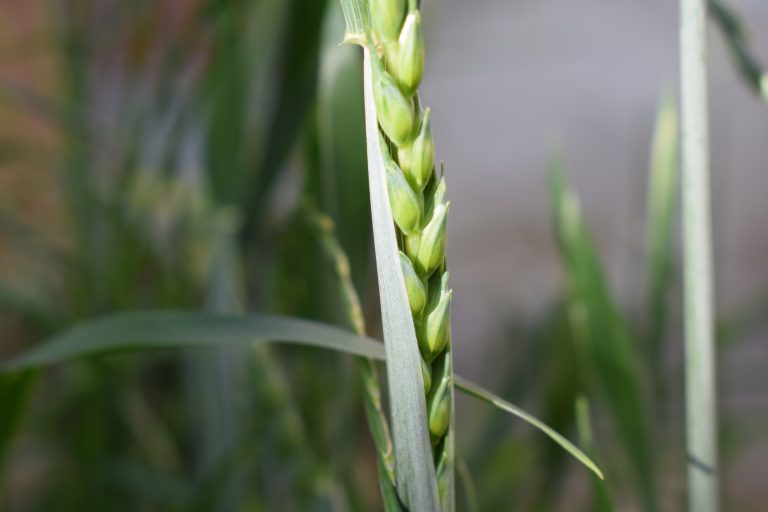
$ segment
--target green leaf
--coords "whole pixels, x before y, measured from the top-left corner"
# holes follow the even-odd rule
[[[285,162],[300,139],[316,95],[322,25],[328,0],[316,0],[308,3],[303,0],[270,0],[270,3],[256,2],[257,10],[245,25],[250,25],[255,21],[273,18],[274,13],[279,13],[279,18],[271,20],[273,24],[263,30],[254,30],[254,46],[245,47],[242,57],[247,62],[256,63],[260,69],[259,83],[261,94],[256,98],[257,104],[252,106],[255,112],[268,112],[266,120],[259,114],[262,138],[258,142],[259,153],[252,164],[249,179],[244,188],[245,196],[239,207],[244,208],[243,218],[245,223],[242,232],[247,234],[256,232],[265,217],[265,207],[269,204],[268,200],[279,175],[285,168]],[[275,54],[265,55],[273,65],[263,68],[253,56],[254,51],[262,52],[261,48],[277,48]],[[254,98],[250,91],[250,75],[244,74],[242,83],[238,84],[246,98]],[[283,29],[270,40],[264,34],[272,33],[274,24],[278,24]],[[232,130],[229,126],[219,132],[226,134]],[[249,137],[245,146],[253,143]],[[226,176],[228,171],[219,169]]]
[[[421,359],[403,277],[393,220],[387,189],[383,158],[381,151],[376,111],[372,88],[372,65],[368,49],[364,47],[364,90],[369,183],[374,239],[386,356],[392,430],[395,447],[396,476],[399,495],[405,499],[411,510],[426,511],[439,510],[437,486],[428,431],[421,367]]]
[[[669,307],[668,294],[673,283],[672,278],[673,255],[672,232],[674,225],[679,187],[678,156],[678,122],[676,105],[672,96],[668,94],[663,97],[658,109],[652,147],[648,189],[647,224],[647,257],[648,283],[646,303],[648,347],[650,354],[651,371],[657,374],[660,370],[663,338],[667,328],[667,314]],[[661,383],[665,379],[660,375],[655,380]],[[664,390],[660,383],[657,389],[660,393]]]
[[[707,0],[708,12],[710,17],[722,32],[727,47],[733,61],[746,84],[764,101],[768,101],[768,75],[755,57],[749,46],[747,31],[734,11],[721,0]]]
[[[136,312],[101,318],[75,327],[39,345],[22,355],[0,363],[0,371],[5,372],[29,369],[89,356],[121,352],[177,348],[216,347],[222,343],[255,345],[268,342],[281,342],[294,343],[330,349],[355,355],[383,359],[382,343],[357,336],[343,329],[315,322],[288,317],[255,313],[242,316],[187,312]]]
[[[613,300],[601,264],[581,215],[579,203],[575,194],[566,188],[561,168],[556,164],[552,170],[552,191],[557,239],[568,283],[568,304],[570,320],[576,340],[577,349],[590,385],[594,385],[610,411],[616,431],[628,456],[637,479],[638,488],[646,509],[654,510],[653,455],[645,399],[640,383],[635,347],[625,320]]]
[[[464,502],[465,510],[469,512],[477,512],[480,510],[479,501],[475,484],[468,466],[466,462],[462,459],[458,459],[457,462],[456,467],[460,483],[462,484],[465,502]]]
[[[531,414],[493,394],[489,391],[459,376],[454,376],[454,383],[457,389],[471,396],[486,402],[525,421],[549,437],[577,460],[585,466],[601,479],[604,479],[603,473],[593,461],[583,452],[567,439],[540,420]]]
[[[356,263],[351,266],[352,277],[358,286],[368,286],[373,254],[369,195],[360,191],[367,190],[368,179],[367,173],[361,172],[366,166],[362,61],[359,49],[353,46],[338,44],[339,35],[343,30],[344,21],[340,9],[328,9],[324,30],[322,58],[318,85],[315,121],[312,125],[306,146],[308,170],[305,181],[306,190],[316,203],[316,207],[332,217],[339,240],[350,260]]]
[[[296,343],[383,360],[386,353],[381,343],[326,324],[289,317],[255,313],[241,316],[190,312],[158,312],[125,313],[96,319],[79,325],[38,345],[24,354],[0,363],[0,383],[9,387],[0,386],[0,403],[5,411],[12,410],[11,401],[4,398],[14,398],[14,405],[22,394],[18,391],[28,387],[30,377],[29,373],[13,374],[9,372],[37,369],[44,366],[66,362],[89,356],[163,349],[212,348],[227,344],[245,345],[272,342]],[[543,432],[595,473],[602,478],[602,473],[593,462],[569,441],[532,415],[477,385],[459,376],[455,376],[455,385],[459,390],[517,416]]]
[[[576,401],[575,410],[576,423],[580,441],[580,443],[589,454],[594,457],[593,436],[590,419],[589,404],[585,396],[579,396]],[[604,479],[593,476],[592,481],[594,501],[594,512],[613,512],[615,509],[607,486]]]

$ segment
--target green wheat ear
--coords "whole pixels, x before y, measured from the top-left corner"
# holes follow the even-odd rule
[[[448,286],[445,252],[449,203],[445,198],[445,181],[436,176],[430,109],[422,109],[417,93],[424,71],[424,46],[420,15],[415,1],[408,2],[407,10],[405,0],[370,0],[371,30],[369,41],[373,63],[373,92],[382,139],[382,150],[385,160],[390,205],[399,235],[400,255],[422,362],[429,429],[441,501],[444,510],[451,509],[445,504],[452,503],[453,448],[452,444],[453,384],[451,351],[450,307],[452,292]]]

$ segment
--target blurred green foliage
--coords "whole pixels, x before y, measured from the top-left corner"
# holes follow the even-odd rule
[[[25,348],[78,321],[101,313],[141,309],[208,309],[227,312],[263,310],[344,324],[336,279],[321,256],[316,230],[306,220],[307,205],[332,216],[340,243],[349,256],[354,283],[369,311],[377,311],[373,280],[362,107],[361,63],[355,48],[339,46],[344,24],[336,4],[325,0],[185,0],[177,2],[106,0],[29,2],[46,24],[41,39],[54,63],[55,85],[46,93],[0,74],[0,113],[17,110],[44,127],[44,134],[0,136],[0,165],[11,174],[20,163],[35,167],[55,194],[36,216],[4,195],[0,211],[0,248],[11,257],[0,259],[0,357]],[[359,398],[359,385],[351,361],[297,347],[254,351],[95,359],[42,372],[0,377],[0,510],[376,510],[379,505],[375,460]],[[475,503],[478,510],[509,510],[511,502],[526,510],[613,510],[631,503],[644,510],[678,509],[683,498],[666,480],[683,469],[670,464],[671,454],[683,460],[679,414],[672,413],[680,368],[667,361],[672,293],[677,286],[673,237],[677,190],[675,108],[667,99],[659,110],[649,175],[644,299],[630,306],[617,303],[575,196],[558,167],[552,174],[554,232],[563,267],[562,292],[538,317],[510,321],[508,336],[494,348],[493,360],[507,360],[502,381],[505,399],[538,404],[533,409],[558,432],[579,433],[584,448],[606,467],[607,480],[594,482],[592,496],[572,489],[574,478],[587,478],[556,445],[540,436],[509,428],[508,418],[482,413],[458,417],[459,454],[467,463],[458,485],[459,503]],[[748,314],[723,321],[722,338],[735,339],[763,320],[764,299]],[[727,33],[737,34],[728,11],[716,11]],[[35,180],[28,195],[49,198]],[[573,408],[581,395],[592,407]],[[368,314],[370,330],[376,333],[375,314]]]

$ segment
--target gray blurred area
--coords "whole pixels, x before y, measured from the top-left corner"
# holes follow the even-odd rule
[[[454,333],[459,371],[492,385],[487,370],[493,343],[512,342],[503,332],[512,315],[537,314],[562,289],[563,281],[553,236],[547,167],[553,154],[560,154],[569,184],[578,191],[586,218],[610,272],[612,289],[621,303],[633,305],[640,299],[644,277],[644,205],[649,152],[655,113],[661,93],[677,88],[677,3],[668,1],[532,0],[443,0],[424,3],[428,61],[422,99],[432,108],[438,158],[444,160],[452,203],[448,256],[455,290]],[[763,223],[768,219],[768,109],[741,80],[724,47],[720,31],[710,27],[711,149],[718,307],[723,314],[755,301],[768,287],[768,234]],[[768,357],[768,333],[762,332],[722,356],[721,403],[724,411],[768,407],[768,380],[762,372],[755,378],[756,363]],[[764,443],[726,463],[726,480],[735,494],[754,498],[765,497],[764,476],[753,470],[768,457],[768,444]],[[755,53],[768,63],[768,3],[763,0],[730,1],[746,21]],[[669,357],[679,358],[683,340],[676,335]],[[680,333],[680,314],[673,319]]]
[[[553,151],[561,155],[570,182],[579,192],[587,218],[621,292],[641,272],[643,235],[645,182],[654,115],[660,93],[676,87],[677,45],[675,4],[668,2],[598,2],[446,2],[425,4],[430,58],[422,97],[433,108],[439,158],[445,161],[452,194],[451,267],[466,300],[467,288],[492,301],[504,300],[532,309],[552,293],[558,281],[558,267],[551,237],[547,168]],[[719,33],[711,31],[712,164],[720,302],[727,305],[751,296],[768,282],[765,262],[768,239],[760,239],[755,228],[760,219],[768,217],[768,203],[764,202],[765,162],[768,157],[768,109],[740,81],[723,48]],[[753,0],[740,6],[753,31],[753,44],[759,54],[768,52],[768,4]]]
[[[664,1],[481,1],[448,0],[424,3],[429,60],[422,97],[434,112],[438,158],[445,161],[452,197],[450,257],[461,308],[462,299],[479,307],[480,297],[533,309],[551,294],[560,278],[551,236],[547,167],[553,151],[562,155],[568,179],[581,196],[584,211],[605,258],[610,262],[620,295],[642,271],[643,217],[648,159],[654,116],[660,93],[677,87],[677,5]],[[761,220],[768,217],[768,204],[765,200],[768,122],[768,108],[741,83],[722,45],[720,33],[711,29],[711,115],[712,165],[720,303],[728,307],[768,286],[768,237],[759,236]],[[768,3],[758,0],[734,2],[749,25],[756,54],[768,56]]]

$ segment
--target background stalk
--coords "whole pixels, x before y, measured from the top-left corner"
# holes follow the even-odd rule
[[[389,428],[383,408],[377,368],[374,359],[361,357],[357,359],[367,421],[375,445],[382,502],[385,512],[398,512],[400,508],[395,490],[396,486],[394,467],[394,453]],[[362,338],[366,335],[365,323],[361,303],[351,278],[350,263],[346,253],[336,238],[332,219],[310,207],[306,207],[307,222],[311,225],[319,240],[324,256],[332,266],[337,280],[338,290],[347,324]]]
[[[715,386],[712,254],[709,173],[706,52],[706,19],[707,9],[705,0],[680,0],[680,31],[683,218],[684,240],[686,435],[688,463],[689,511],[706,512],[718,510],[717,445]]]

